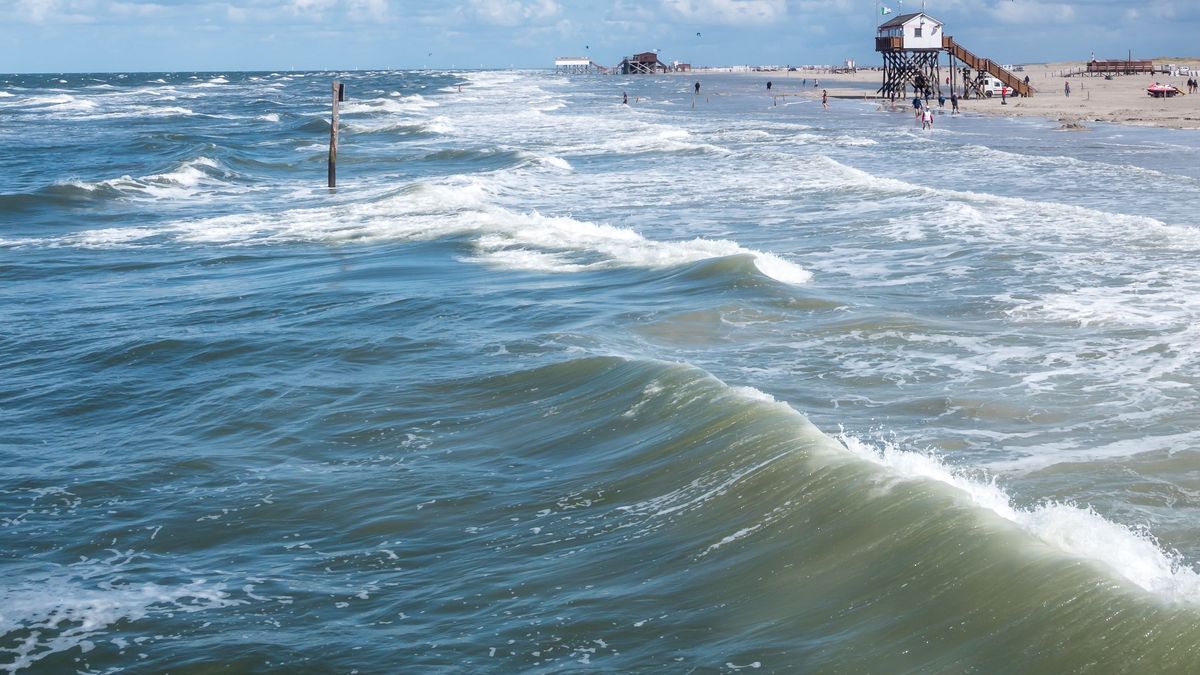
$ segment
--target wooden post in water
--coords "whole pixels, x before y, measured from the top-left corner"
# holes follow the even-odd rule
[[[338,136],[339,114],[338,105],[340,101],[344,101],[344,84],[334,79],[332,86],[332,107],[331,130],[328,160],[328,187],[332,188],[336,187],[336,163]]]

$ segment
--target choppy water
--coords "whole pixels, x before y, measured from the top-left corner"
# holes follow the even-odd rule
[[[0,76],[0,670],[58,672],[328,671],[333,672],[1197,672],[1200,668],[1200,210],[1200,134],[1118,127],[1063,134],[1052,121],[941,117],[932,135],[867,103],[790,97],[775,106],[758,80],[707,76],[694,108],[690,79],[566,78],[531,72],[348,73],[337,191],[324,189],[330,73]]]

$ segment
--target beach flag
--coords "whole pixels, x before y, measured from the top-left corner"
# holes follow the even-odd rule
[[[891,14],[893,10],[885,6],[881,6],[880,9],[881,15],[886,15]]]

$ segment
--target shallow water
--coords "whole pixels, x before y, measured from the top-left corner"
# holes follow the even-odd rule
[[[699,98],[686,78],[566,77],[509,72],[128,74],[0,76],[0,364],[0,668],[10,672],[205,672],[220,666],[259,671],[686,672],[1195,672],[1200,666],[1200,461],[1198,361],[1200,133],[1108,126],[1066,134],[1049,120],[939,116],[934,133],[865,102],[768,97],[757,79],[704,75]],[[324,188],[330,79],[345,79],[337,191]],[[777,93],[801,89],[791,77],[775,79]]]

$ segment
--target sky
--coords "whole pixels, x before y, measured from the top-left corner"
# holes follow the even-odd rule
[[[615,65],[625,55],[658,49],[662,60],[705,65],[769,65],[838,64],[850,57],[862,65],[880,65],[873,41],[875,27],[883,20],[876,0],[404,0],[0,0],[0,72],[204,71],[417,68],[551,68],[556,56],[585,56],[602,65]],[[1200,0],[1083,0],[1076,2],[1029,0],[928,0],[924,11],[945,23],[945,33],[979,55],[1009,64],[1100,58],[1200,56]],[[882,0],[896,14],[922,10],[920,0]]]

